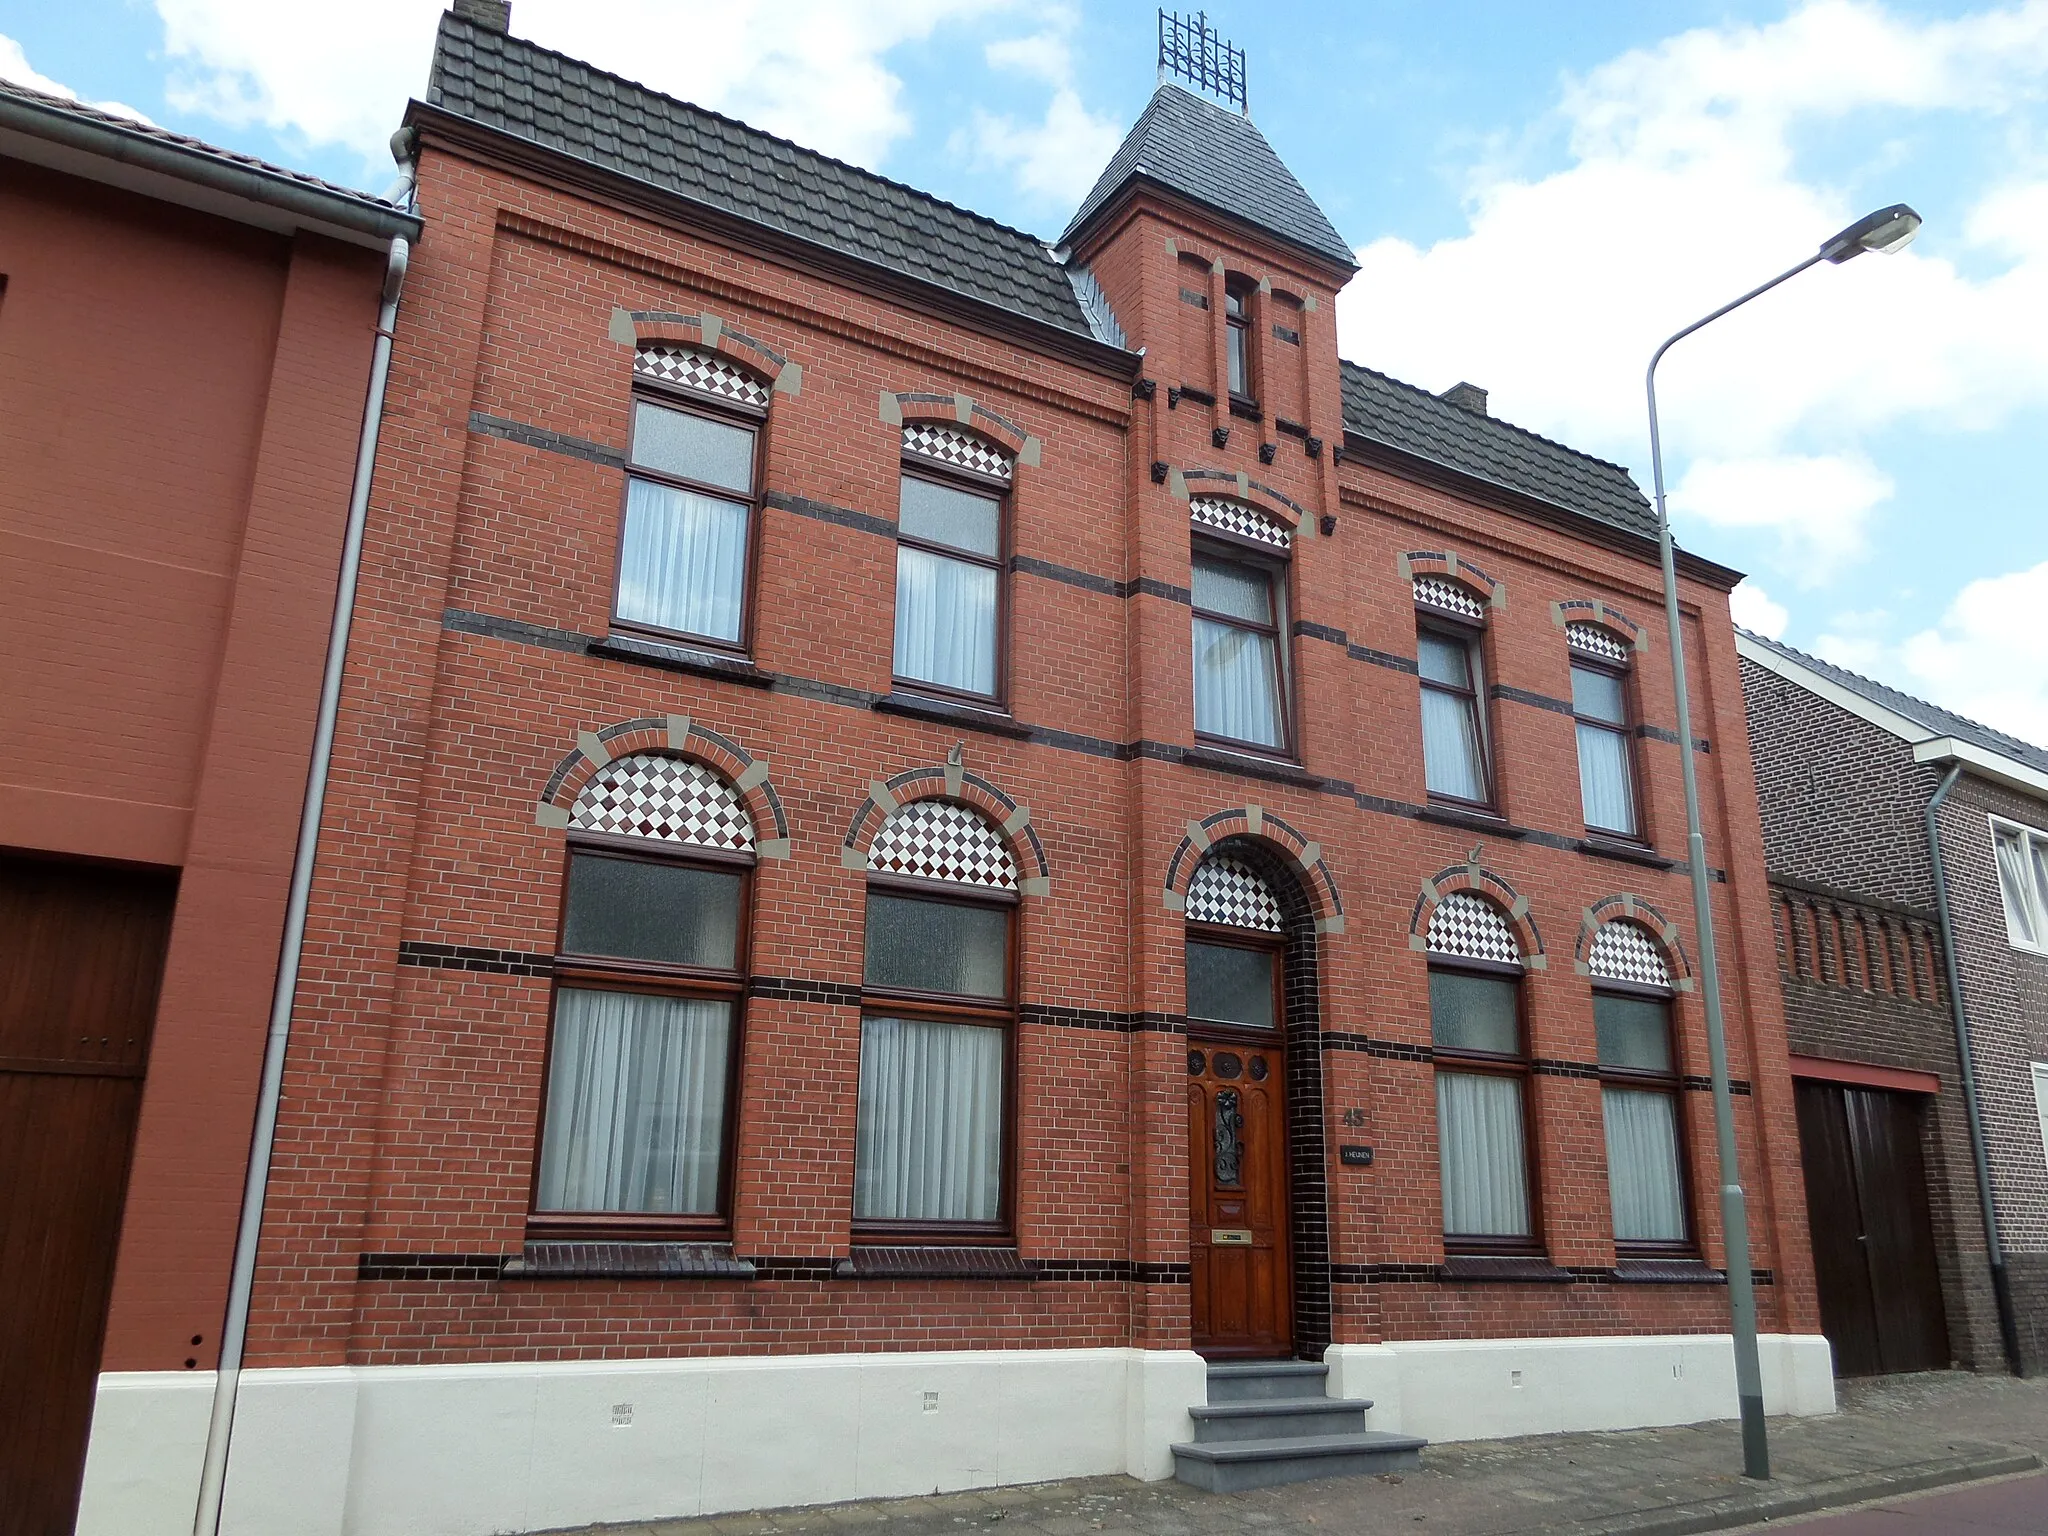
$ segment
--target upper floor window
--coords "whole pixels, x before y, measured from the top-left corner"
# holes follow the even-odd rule
[[[649,1224],[718,1225],[725,1210],[730,1133],[727,1111],[745,966],[744,913],[753,860],[752,822],[731,785],[700,764],[657,754],[639,754],[608,763],[582,792],[572,812],[558,954],[547,1092],[533,1202],[536,1223],[582,1229]]]
[[[756,519],[758,430],[769,396],[767,387],[716,356],[676,348],[646,347],[637,352],[629,460],[614,615],[618,623],[738,648],[745,635],[750,540]]]
[[[1426,788],[1431,796],[1486,807],[1492,804],[1482,649],[1484,607],[1479,598],[1461,584],[1435,577],[1417,577],[1413,584],[1418,613],[1418,671],[1420,679]]]
[[[1234,282],[1226,288],[1225,301],[1227,357],[1227,384],[1230,395],[1242,399],[1250,399],[1255,392],[1252,386],[1252,347],[1249,311],[1250,289]]]
[[[1622,918],[1600,926],[1589,952],[1614,1236],[1619,1248],[1682,1249],[1691,1239],[1683,1174],[1683,1139],[1680,1106],[1681,1081],[1673,1040],[1669,970],[1655,941],[1642,925]]]
[[[1584,819],[1588,829],[1633,839],[1640,835],[1633,754],[1633,733],[1628,684],[1629,648],[1608,630],[1589,624],[1573,623],[1566,626],[1571,658],[1572,702],[1575,721]]]
[[[1196,537],[1191,580],[1196,734],[1283,753],[1289,746],[1285,597],[1286,552],[1292,542],[1288,529],[1245,504],[1195,497],[1190,506]]]
[[[2048,833],[1993,819],[1992,825],[1995,858],[2010,942],[2017,947],[2048,952]]]
[[[1010,458],[966,433],[938,424],[918,424],[904,428],[904,464],[900,497],[894,664],[895,678],[914,686],[988,701],[1000,697],[1003,588],[1004,510],[1013,468]]]

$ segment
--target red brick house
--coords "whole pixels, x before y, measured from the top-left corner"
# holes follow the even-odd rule
[[[1324,1465],[1369,1465],[1435,1438],[1714,1418],[1734,1411],[1676,755],[1650,511],[1625,472],[1493,419],[1469,385],[1441,399],[1338,359],[1333,299],[1354,270],[1348,248],[1246,116],[1164,85],[1056,247],[509,36],[503,8],[469,1],[443,19],[428,98],[411,106],[425,237],[401,320],[228,1478],[227,1530],[508,1531],[1105,1472],[1218,1480],[1221,1465],[1300,1468],[1302,1454],[1217,1455],[1215,1409],[1249,1377],[1341,1401],[1266,1411],[1338,1417]],[[1832,1406],[1808,1257],[1768,899],[1726,593],[1737,573],[1684,560],[1732,1042],[1773,1411]]]

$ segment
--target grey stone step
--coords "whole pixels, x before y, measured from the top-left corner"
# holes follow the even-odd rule
[[[1319,1362],[1272,1360],[1212,1363],[1208,1368],[1208,1395],[1211,1403],[1325,1396],[1328,1366]]]
[[[1177,1479],[1207,1491],[1224,1493],[1337,1476],[1378,1474],[1420,1468],[1420,1452],[1428,1442],[1418,1438],[1378,1431],[1360,1431],[1355,1433],[1205,1444],[1177,1444],[1172,1447]]]
[[[1304,1397],[1191,1406],[1189,1411],[1194,1421],[1196,1444],[1292,1437],[1334,1435],[1364,1431],[1364,1414],[1372,1405],[1369,1400]]]

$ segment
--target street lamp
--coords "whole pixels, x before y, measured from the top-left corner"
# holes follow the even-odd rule
[[[1891,254],[1908,244],[1921,226],[1920,216],[1906,204],[1895,204],[1871,213],[1824,242],[1816,254],[1672,335],[1653,354],[1646,376],[1653,475],[1669,647],[1677,709],[1688,836],[1688,855],[1700,955],[1700,970],[1710,1056],[1722,1209],[1745,1476],[1768,1480],[1770,1471],[1757,1342],[1755,1307],[1744,1194],[1740,1181],[1710,898],[1710,882],[1703,841],[1672,534],[1667,513],[1655,388],[1656,367],[1673,344],[1824,260],[1838,265],[1868,251]]]

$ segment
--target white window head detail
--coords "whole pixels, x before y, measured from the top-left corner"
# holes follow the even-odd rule
[[[887,819],[873,841],[867,862],[870,870],[1007,890],[1018,889],[1017,864],[1003,838],[985,818],[966,806],[943,800],[920,800],[902,807]]]
[[[1472,589],[1461,583],[1440,576],[1416,576],[1413,582],[1414,600],[1418,603],[1456,614],[1475,621],[1483,620],[1486,604]]]
[[[1274,933],[1282,932],[1283,925],[1280,904],[1266,881],[1249,865],[1227,856],[1213,854],[1203,860],[1189,884],[1185,912],[1190,920]]]
[[[766,408],[771,392],[768,385],[718,355],[680,346],[646,345],[636,350],[633,369],[637,376],[679,387],[713,398]]]
[[[1015,465],[1011,456],[972,433],[938,422],[918,422],[903,427],[902,445],[904,454],[949,466],[966,469],[1004,481],[1012,480]]]
[[[1292,534],[1286,526],[1258,509],[1242,503],[1218,498],[1197,496],[1190,499],[1190,513],[1193,524],[1207,526],[1283,550],[1290,548]]]
[[[708,767],[680,758],[649,753],[632,755],[609,762],[585,785],[572,810],[569,825],[577,829],[727,850],[751,850],[755,844],[752,819],[733,786]]]
[[[1588,965],[1593,976],[1647,985],[1670,987],[1671,980],[1668,966],[1660,946],[1647,928],[1631,919],[1617,919],[1603,924],[1596,933],[1588,955]]]
[[[1601,626],[1580,622],[1573,622],[1566,625],[1566,639],[1571,648],[1597,658],[1616,663],[1626,663],[1630,658],[1630,647],[1611,631]]]
[[[1429,921],[1427,947],[1433,953],[1520,965],[1522,959],[1518,942],[1504,915],[1491,902],[1467,892],[1454,892],[1444,897]]]

